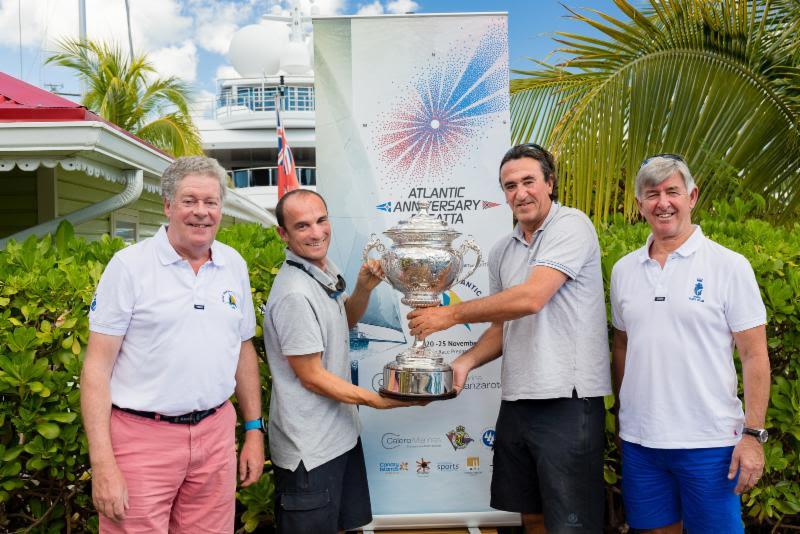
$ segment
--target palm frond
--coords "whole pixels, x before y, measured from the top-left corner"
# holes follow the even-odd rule
[[[632,218],[636,215],[633,182],[640,163],[649,153],[672,152],[683,153],[695,175],[705,204],[730,193],[730,186],[717,179],[721,161],[738,175],[738,187],[762,194],[777,212],[791,213],[800,203],[800,72],[776,42],[776,20],[785,25],[788,15],[771,13],[769,3],[756,1],[651,0],[649,9],[637,10],[626,0],[614,0],[626,17],[621,21],[594,10],[595,19],[573,12],[573,17],[602,32],[603,38],[585,37],[578,34],[559,34],[560,52],[571,55],[563,64],[527,72],[526,77],[512,81],[512,137],[515,142],[531,140],[548,144],[558,156],[561,200],[586,211],[598,223],[617,210]]]

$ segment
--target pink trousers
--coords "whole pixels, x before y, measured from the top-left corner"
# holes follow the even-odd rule
[[[235,410],[230,402],[226,402],[217,412],[195,425],[175,424],[143,418],[113,408],[111,418],[111,440],[117,463],[127,483],[129,508],[123,521],[117,522],[100,515],[100,533],[232,533],[234,527],[236,477]]]

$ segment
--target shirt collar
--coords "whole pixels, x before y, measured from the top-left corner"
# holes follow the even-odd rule
[[[174,248],[170,242],[167,233],[167,225],[162,225],[153,237],[156,247],[157,254],[162,264],[167,265],[175,263],[183,259]],[[224,255],[222,252],[221,244],[214,240],[211,246],[211,256],[210,261],[215,264],[221,266],[225,264]]]
[[[287,247],[285,250],[286,259],[291,260],[304,265],[306,269],[314,278],[330,288],[335,290],[338,279],[341,273],[336,265],[328,258],[326,260],[326,269],[322,269],[310,262],[306,259],[296,254]]]
[[[553,219],[560,208],[560,203],[553,201],[547,216],[538,229],[533,232],[532,236],[531,245],[535,242],[539,234],[544,231]],[[519,240],[527,246],[530,246],[525,239],[523,230],[519,227],[521,226],[517,222],[512,233],[512,238]]]
[[[695,253],[699,248],[704,239],[704,235],[700,226],[698,225],[693,225],[694,229],[695,229],[690,237],[677,249],[673,253],[684,257],[688,257]],[[652,232],[648,237],[645,246],[641,248],[637,251],[639,261],[643,263],[650,259],[649,250],[654,238]]]

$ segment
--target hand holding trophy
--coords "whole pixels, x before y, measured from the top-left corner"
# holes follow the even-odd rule
[[[404,295],[400,302],[414,308],[432,307],[440,305],[440,294],[471,276],[480,264],[481,250],[472,238],[466,238],[457,251],[452,248],[452,241],[461,235],[458,231],[449,228],[446,222],[428,214],[428,202],[420,201],[418,212],[409,219],[384,232],[394,243],[388,250],[376,235],[372,235],[363,252],[364,261],[368,261],[370,251],[376,248],[384,274],[384,280]],[[453,386],[453,371],[438,353],[425,345],[424,341],[415,337],[412,346],[399,354],[394,361],[388,363],[383,369],[383,385],[378,392],[383,396],[403,400],[438,400],[452,398],[457,394]],[[464,266],[463,257],[471,249],[476,255],[475,262],[465,275],[461,275]]]

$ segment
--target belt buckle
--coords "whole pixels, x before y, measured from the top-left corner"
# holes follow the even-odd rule
[[[189,413],[190,424],[195,425],[199,423],[205,416],[205,411],[202,412],[196,411]]]

